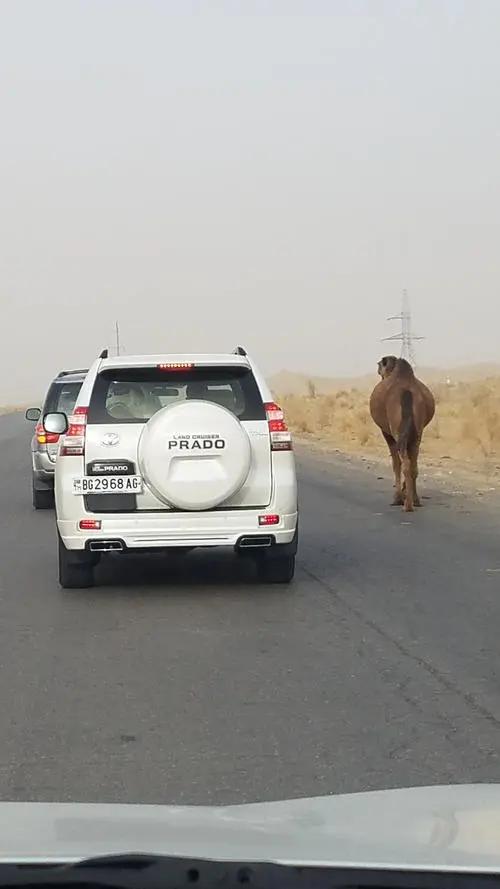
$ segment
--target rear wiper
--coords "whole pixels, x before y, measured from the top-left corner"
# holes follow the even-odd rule
[[[221,861],[206,859],[194,859],[163,855],[130,853],[93,857],[70,863],[0,864],[0,889],[37,889],[54,886],[58,889],[500,889],[500,874],[475,873],[469,870],[464,872],[403,870],[353,867],[284,865],[262,862]]]

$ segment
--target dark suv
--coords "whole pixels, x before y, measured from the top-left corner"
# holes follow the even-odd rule
[[[59,435],[45,431],[41,421],[45,414],[56,411],[71,414],[82,384],[88,370],[61,371],[49,388],[42,408],[31,408],[26,411],[26,419],[37,423],[31,444],[32,458],[32,485],[33,505],[34,509],[51,509],[54,504],[54,471],[58,448]]]

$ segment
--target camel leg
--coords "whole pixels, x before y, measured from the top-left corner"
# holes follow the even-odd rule
[[[411,472],[413,480],[414,505],[421,508],[422,504],[417,492],[418,464],[418,459],[420,440],[419,440],[409,448],[409,454],[411,466]]]
[[[395,481],[394,484],[395,491],[392,505],[396,505],[399,506],[403,504],[403,493],[401,485],[401,460],[395,439],[390,435],[383,433],[391,454],[393,468]]]
[[[410,512],[414,510],[415,500],[415,481],[413,475],[412,460],[408,452],[405,452],[402,458],[402,466],[405,482],[405,488],[403,508],[405,512]]]

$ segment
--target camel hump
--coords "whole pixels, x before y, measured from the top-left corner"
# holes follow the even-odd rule
[[[404,377],[414,377],[414,373],[413,369],[411,365],[407,360],[403,358],[397,359],[394,371],[397,376]]]

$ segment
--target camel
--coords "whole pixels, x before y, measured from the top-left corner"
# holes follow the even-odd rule
[[[416,377],[410,364],[404,359],[393,356],[385,356],[378,362],[378,372],[382,379],[375,387],[370,398],[370,413],[375,423],[381,430],[390,450],[395,479],[395,491],[393,505],[402,505],[405,512],[412,512],[415,506],[421,506],[421,501],[417,493],[416,482],[418,475],[418,456],[423,430],[431,421],[435,412],[435,400],[430,390]],[[402,472],[404,480],[403,485],[401,477]]]

